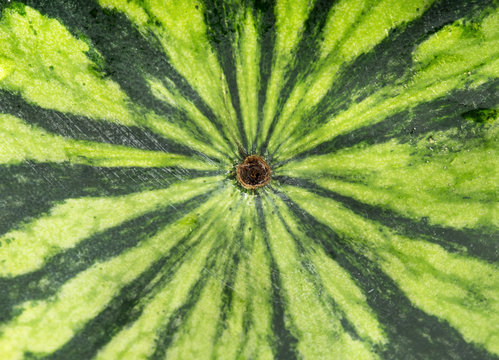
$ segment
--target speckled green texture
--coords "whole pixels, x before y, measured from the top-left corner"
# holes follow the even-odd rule
[[[128,0],[28,0],[0,3],[0,359],[6,359],[314,359],[497,359],[499,355],[499,141],[499,10],[497,1],[475,0],[218,1]],[[273,169],[270,184],[255,190],[244,190],[236,181],[235,166],[253,153],[262,156]]]

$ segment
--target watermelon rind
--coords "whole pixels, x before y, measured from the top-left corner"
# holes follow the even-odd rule
[[[0,5],[0,359],[405,359],[499,359],[499,1],[478,0],[204,0],[1,0]]]

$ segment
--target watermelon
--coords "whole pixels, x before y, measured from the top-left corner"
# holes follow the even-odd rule
[[[490,0],[256,0],[252,1],[182,0],[1,0],[0,13],[0,359],[495,359],[499,358],[499,141],[499,2]]]

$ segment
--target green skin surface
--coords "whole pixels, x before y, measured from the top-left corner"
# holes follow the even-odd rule
[[[497,1],[363,0],[314,1],[278,0],[274,1],[30,0],[0,4],[0,355],[5,360],[29,358],[74,359],[493,359],[499,358],[499,141],[499,6]],[[262,155],[273,169],[271,183],[254,191],[244,190],[235,180],[234,166],[250,154]]]

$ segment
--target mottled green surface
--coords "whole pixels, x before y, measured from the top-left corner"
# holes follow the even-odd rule
[[[475,0],[200,1],[128,0],[29,0],[0,3],[0,359],[344,359],[495,359],[499,357],[499,9],[497,1]],[[262,155],[274,170],[270,184],[254,191],[243,190],[235,179],[233,166],[252,153]]]

